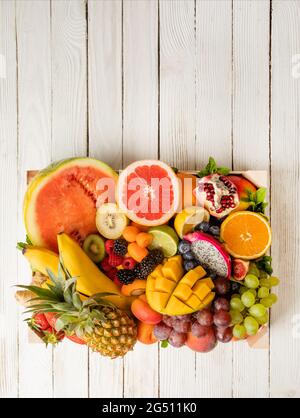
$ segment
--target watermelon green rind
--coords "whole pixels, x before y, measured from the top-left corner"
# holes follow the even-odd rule
[[[53,175],[59,175],[60,172],[65,169],[74,166],[91,166],[106,173],[108,177],[114,178],[116,184],[119,176],[111,167],[99,160],[93,158],[83,157],[75,157],[54,162],[39,172],[31,181],[26,192],[23,205],[23,210],[24,222],[28,237],[34,245],[43,246],[44,244],[39,231],[38,226],[35,222],[34,212],[35,204],[38,193]]]

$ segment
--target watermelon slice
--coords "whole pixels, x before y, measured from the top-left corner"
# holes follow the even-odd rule
[[[30,183],[25,196],[24,205],[24,217],[27,233],[33,245],[45,247],[54,251],[58,251],[57,242],[57,234],[64,232],[81,244],[88,235],[97,232],[96,223],[96,211],[98,206],[107,201],[113,201],[115,194],[115,186],[118,176],[115,171],[103,162],[90,158],[73,158],[54,163],[37,174]]]
[[[133,163],[123,170],[119,177],[117,198],[120,210],[125,212],[128,218],[141,225],[152,226],[161,225],[169,221],[179,207],[180,199],[180,191],[178,178],[172,169],[166,164],[157,160],[146,160]]]

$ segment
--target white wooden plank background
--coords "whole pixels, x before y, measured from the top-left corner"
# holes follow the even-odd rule
[[[19,1],[1,0],[0,5],[0,46],[1,62],[6,61],[6,76],[0,72],[0,166],[1,172],[0,327],[0,397],[147,397],[300,397],[300,334],[299,227],[296,216],[299,205],[299,148],[300,46],[300,2],[296,0],[111,0],[52,0]],[[21,207],[27,169],[37,169],[56,159],[75,155],[88,155],[102,159],[117,169],[139,158],[159,158],[179,167],[193,169],[205,163],[209,154],[235,169],[267,169],[270,173],[272,210],[271,214],[274,236],[272,251],[275,270],[283,280],[278,292],[280,298],[271,315],[270,349],[265,351],[251,350],[244,344],[222,345],[208,355],[195,354],[187,349],[175,350],[140,345],[123,360],[111,361],[88,352],[86,348],[65,343],[55,350],[28,342],[26,326],[21,322],[21,315],[13,300],[13,283],[29,281],[29,269],[22,257],[16,253],[15,243],[24,237]]]

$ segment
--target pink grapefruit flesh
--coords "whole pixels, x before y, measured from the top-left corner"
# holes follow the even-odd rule
[[[126,168],[119,176],[118,189],[118,201],[120,209],[125,212],[129,219],[141,225],[154,226],[161,225],[167,222],[175,213],[179,205],[179,185],[177,177],[173,170],[166,164],[157,160],[146,160],[133,163]]]

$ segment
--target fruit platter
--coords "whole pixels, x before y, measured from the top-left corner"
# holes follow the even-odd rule
[[[266,212],[266,184],[260,177],[261,172],[232,173],[228,168],[218,166],[211,156],[207,166],[193,172],[180,171],[159,160],[136,161],[118,173],[101,161],[83,157],[59,161],[36,173],[30,181],[25,196],[23,209],[27,240],[18,243],[17,247],[28,261],[32,271],[31,284],[19,284],[15,299],[24,307],[24,319],[39,341],[52,345],[62,344],[67,339],[76,344],[85,345],[101,355],[111,358],[123,357],[138,344],[157,344],[170,350],[185,346],[196,352],[205,353],[212,351],[218,344],[245,341],[253,348],[266,335],[269,321],[269,309],[278,300],[273,290],[279,283],[279,279],[273,275],[272,262],[269,252],[272,240],[272,232]]]

